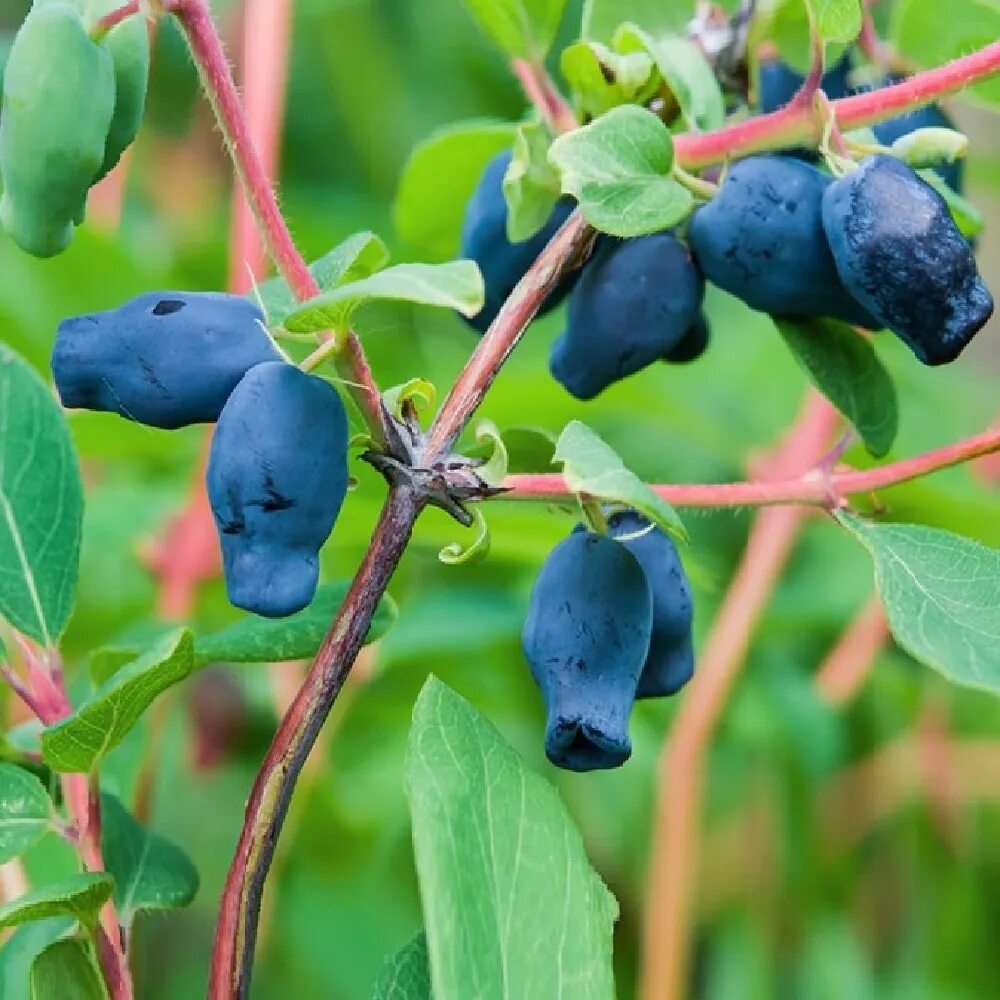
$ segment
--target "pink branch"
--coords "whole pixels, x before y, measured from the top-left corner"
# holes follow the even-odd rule
[[[141,13],[141,8],[138,0],[132,0],[122,6],[109,12],[98,20],[95,29],[95,34],[99,37],[104,35],[126,19]]]
[[[278,204],[268,173],[256,149],[233,76],[206,0],[177,0],[172,9],[180,23],[199,71],[206,94],[212,106],[267,251],[299,301],[314,297],[320,290],[304,259],[298,251]],[[387,440],[388,430],[380,393],[356,335],[349,332],[335,358],[338,369],[364,417],[370,432],[380,442]]]
[[[578,127],[579,123],[572,109],[558,91],[544,67],[525,59],[516,58],[512,60],[512,69],[526,95],[554,134],[572,131]]]
[[[675,507],[722,508],[785,504],[836,507],[847,497],[896,486],[986,455],[1000,452],[1000,426],[990,430],[944,447],[904,460],[868,470],[840,471],[827,476],[815,469],[793,478],[772,482],[764,481],[723,484],[657,485],[651,488]],[[576,497],[560,474],[509,475],[502,484],[506,492],[497,495],[497,500],[559,502],[573,501]]]
[[[815,677],[815,684],[819,697],[828,704],[835,707],[843,706],[854,698],[864,683],[890,636],[889,628],[880,600],[873,596],[858,615],[820,666]]]
[[[929,103],[1000,73],[1000,42],[995,42],[978,51],[938,68],[917,74],[898,84],[830,102],[840,128],[846,130],[868,126]],[[806,143],[817,144],[822,137],[823,117],[814,107],[788,106],[778,111],[709,133],[676,135],[674,142],[677,162],[686,169],[697,169],[760,152]]]

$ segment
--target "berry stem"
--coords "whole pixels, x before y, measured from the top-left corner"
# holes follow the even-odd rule
[[[726,484],[658,485],[652,487],[661,497],[676,507],[721,508],[784,505],[799,505],[835,508],[842,505],[848,497],[896,486],[984,456],[1000,452],[1000,426],[982,433],[907,459],[867,470],[841,470],[825,476],[817,468],[796,477],[775,481],[752,481]],[[491,500],[558,502],[574,501],[576,495],[558,474],[508,476],[500,486],[505,490]]]
[[[109,32],[119,24],[131,17],[141,14],[141,8],[139,0],[132,0],[100,17],[90,33],[94,41],[100,41]]]
[[[295,244],[278,204],[270,179],[253,141],[238,91],[208,4],[207,0],[177,0],[170,9],[181,25],[210,103],[268,253],[296,298],[302,302],[318,294],[320,290],[310,270]],[[361,412],[374,439],[383,446],[388,439],[386,418],[379,391],[360,343],[354,333],[348,333],[339,346],[336,362],[337,368]]]
[[[698,827],[701,819],[708,747],[749,650],[751,639],[779,580],[807,514],[802,508],[782,507],[761,510],[751,530],[746,549],[705,644],[696,673],[662,749],[659,761],[659,782],[652,838],[652,856],[647,880],[643,959],[639,996],[646,1000],[681,1000],[687,993],[694,896],[699,859]],[[774,470],[784,475],[810,466],[821,458],[836,425],[836,413],[814,390],[810,391],[801,417],[774,459]]]
[[[209,983],[209,1000],[244,1000],[248,995],[260,906],[264,884],[295,784],[329,711],[343,685],[362,646],[377,607],[406,548],[420,508],[414,496],[407,490],[391,489],[369,547],[342,606],[314,660],[308,676],[282,720],[253,785],[239,842],[223,891]]]
[[[572,109],[560,93],[543,65],[526,59],[514,58],[511,63],[512,69],[527,96],[549,128],[556,135],[574,130],[580,125]]]
[[[994,42],[975,52],[937,68],[919,73],[898,84],[829,102],[841,130],[848,130],[868,126],[936,101],[965,87],[988,79],[1000,73],[1000,42]],[[685,169],[694,170],[748,155],[802,145],[818,145],[822,138],[825,116],[816,106],[799,107],[793,104],[775,112],[709,133],[687,133],[675,137],[675,159]]]

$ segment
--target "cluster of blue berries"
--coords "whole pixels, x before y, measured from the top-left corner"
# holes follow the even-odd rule
[[[677,693],[692,677],[695,663],[692,636],[693,602],[689,583],[673,540],[634,511],[624,511],[610,516],[606,536],[579,527],[549,554],[536,581],[523,634],[523,649],[547,707],[545,749],[550,761],[562,768],[580,772],[623,765],[632,752],[627,726],[635,699],[665,697]]]
[[[208,492],[221,543],[228,596],[233,605],[266,617],[284,617],[309,605],[315,593],[319,574],[318,552],[332,531],[347,491],[348,423],[343,403],[333,386],[285,361],[272,341],[260,309],[243,297],[212,293],[162,292],[140,296],[114,310],[67,319],[60,325],[51,362],[55,385],[65,406],[113,413],[148,426],[172,430],[193,424],[217,422],[207,473]]]
[[[793,153],[750,157],[729,168],[718,194],[694,213],[683,236],[676,230],[625,240],[601,236],[588,263],[562,280],[542,308],[547,312],[569,295],[567,329],[553,346],[550,363],[553,376],[575,397],[588,401],[616,382],[660,360],[684,362],[696,359],[707,348],[709,332],[701,307],[706,279],[759,311],[783,317],[831,317],[871,330],[890,329],[928,366],[953,362],[991,316],[994,302],[978,272],[972,248],[959,231],[942,196],[907,165],[889,155],[871,155],[856,169],[837,180],[814,164],[808,154]],[[507,212],[502,182],[511,154],[501,154],[490,163],[467,210],[461,252],[478,263],[486,279],[486,306],[471,324],[482,333],[494,319],[501,305],[567,217],[573,204],[562,199],[545,227],[529,240],[512,244],[507,237]],[[762,110],[771,111],[790,100],[802,79],[778,62],[762,67],[760,90]],[[884,123],[874,131],[885,144],[919,128],[952,125],[944,112],[934,106]],[[823,84],[834,98],[847,93],[847,62],[828,72]],[[960,165],[948,163],[939,170],[945,182],[961,187]]]

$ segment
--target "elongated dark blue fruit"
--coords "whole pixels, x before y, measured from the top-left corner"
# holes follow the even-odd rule
[[[513,156],[509,151],[497,155],[488,165],[466,210],[461,243],[461,256],[476,262],[483,275],[486,292],[485,306],[480,313],[468,321],[472,327],[481,333],[485,332],[510,294],[573,210],[573,203],[567,199],[560,200],[544,228],[524,242],[510,243],[507,234],[508,209],[503,192],[503,179]],[[539,312],[540,316],[560,304],[580,273],[575,271],[567,275],[553,291]]]
[[[346,494],[348,427],[345,409],[336,390],[326,382],[284,362],[269,362],[252,367],[236,388],[223,409],[213,440],[207,474],[208,493],[221,542],[227,592],[232,605],[266,617],[284,617],[306,607],[314,596],[318,581],[318,552],[332,531]]]
[[[263,313],[244,297],[217,293],[157,292],[139,296],[117,309],[68,319],[60,325],[52,357],[52,371],[61,399],[66,407],[112,412],[149,426],[169,429],[217,420],[231,392],[250,368],[262,362],[281,359],[265,327]]]
[[[874,156],[829,187],[823,199],[823,224],[837,267],[847,289],[883,324],[899,336],[925,365],[940,365],[954,360],[993,314],[993,298],[978,272],[973,252],[955,225],[942,197],[903,163],[889,156]]]
[[[652,626],[652,601],[649,586],[639,562],[625,547],[609,537],[578,531],[558,545],[545,561],[534,588],[523,634],[523,649],[547,705],[545,749],[551,762],[573,772],[619,767],[631,754],[628,724],[639,678],[648,653]]]
[[[667,534],[633,510],[614,514],[608,521],[610,534],[634,555],[645,573],[652,597],[653,607],[652,632],[649,652],[638,683],[637,698],[668,697],[680,690],[693,676],[695,665],[692,631],[693,603],[691,588],[676,546]]]
[[[823,195],[833,180],[811,164],[787,156],[760,156],[741,161],[732,167],[718,195],[694,214],[688,234],[696,258],[708,280],[758,310],[775,315],[830,317],[875,329],[880,324],[846,291],[823,234],[822,211]]]
[[[710,338],[710,329],[707,318],[704,314],[701,314],[697,322],[685,334],[679,343],[664,355],[664,360],[671,364],[685,364],[695,361],[703,355],[709,346]]]
[[[768,60],[760,65],[757,101],[761,113],[769,113],[775,111],[788,104],[804,84],[805,78],[780,60]],[[850,91],[848,77],[851,66],[849,58],[845,56],[823,75],[821,86],[828,98],[834,100],[847,96]]]
[[[567,330],[553,347],[550,366],[554,377],[575,397],[589,400],[615,382],[637,372],[678,348],[686,335],[699,322],[705,284],[687,246],[670,233],[665,232],[624,241],[603,239],[587,265],[570,298]]]

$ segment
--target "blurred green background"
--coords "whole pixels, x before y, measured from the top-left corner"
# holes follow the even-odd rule
[[[1000,810],[1000,717],[990,696],[957,691],[888,647],[861,695],[836,713],[815,696],[812,673],[873,590],[865,553],[820,515],[810,522],[766,616],[712,752],[699,886],[695,996],[716,999],[770,997],[974,998],[1000,996]],[[421,923],[402,784],[403,753],[411,704],[430,670],[469,698],[535,766],[559,786],[584,835],[590,856],[622,904],[616,942],[619,995],[633,996],[658,749],[676,706],[642,703],[633,717],[634,756],[621,771],[579,777],[556,772],[543,760],[541,702],[519,652],[519,632],[530,584],[541,560],[573,523],[560,512],[498,504],[487,511],[494,545],[488,562],[454,569],[439,564],[437,550],[465,534],[438,511],[427,513],[391,591],[401,610],[395,630],[365,654],[299,787],[267,895],[254,996],[351,999],[367,997],[382,960],[407,941]],[[375,229],[403,260],[415,253],[393,233],[392,204],[401,169],[412,146],[441,125],[467,117],[519,118],[524,111],[519,87],[455,0],[298,0],[280,191],[293,231],[310,258],[358,229]],[[156,288],[214,289],[225,286],[230,174],[181,37],[168,23],[158,33],[148,117],[134,156],[121,229],[94,218],[63,257],[39,263],[0,236],[0,336],[44,371],[58,320]],[[529,423],[557,433],[570,418],[584,419],[616,447],[635,471],[652,481],[722,481],[746,476],[746,458],[775,442],[795,416],[806,382],[769,322],[714,291],[709,302],[714,341],[709,354],[692,367],[651,369],[586,406],[571,399],[548,377],[546,359],[561,316],[536,323],[488,397],[482,413],[504,428]],[[189,910],[139,924],[136,965],[141,998],[183,1000],[203,994],[218,895],[240,824],[249,785],[297,668],[231,669],[219,666],[169,697],[156,725],[163,735],[150,824],[186,848],[203,874],[200,896]],[[66,642],[69,662],[153,619],[156,587],[139,554],[186,499],[202,432],[160,433],[105,415],[72,415],[88,488],[80,601]],[[907,455],[982,429],[997,415],[1000,336],[996,326],[946,371],[921,369],[894,339],[878,344],[899,385],[902,429],[894,454]],[[475,342],[454,316],[428,312],[367,321],[365,344],[382,386],[421,376],[446,389]],[[1000,547],[999,495],[962,468],[883,495],[893,517],[938,525]],[[751,514],[687,513],[699,632],[703,636],[744,542]],[[328,580],[350,575],[367,543],[385,488],[369,468],[355,462],[358,482],[323,557]],[[1000,260],[1000,131],[993,118],[962,112],[974,140],[969,192],[988,217],[982,259]],[[149,720],[110,759],[107,784],[130,801],[148,748]],[[230,619],[220,583],[203,587],[196,618],[208,627]],[[73,865],[52,837],[28,856],[29,876]],[[1,0],[0,30],[16,27],[27,3]],[[219,4],[220,17],[235,45],[239,4]],[[575,2],[566,17],[567,39],[580,15]],[[676,2],[681,24],[694,4]]]

